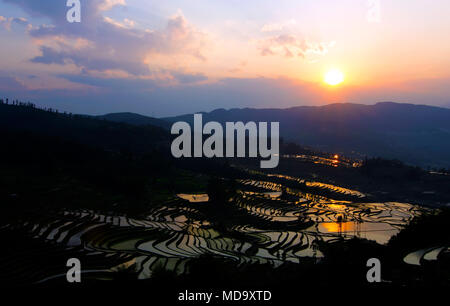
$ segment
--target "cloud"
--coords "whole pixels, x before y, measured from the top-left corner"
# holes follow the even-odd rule
[[[32,29],[32,25],[30,24],[26,18],[20,17],[11,17],[7,18],[3,16],[0,16],[0,25],[4,27],[5,29],[10,30],[11,30],[11,26],[14,24],[22,26],[24,26],[28,29],[26,30],[30,30]]]
[[[51,48],[42,45],[41,49],[42,55],[31,59],[31,61],[35,63],[50,64],[64,64],[65,62],[66,57],[63,53],[59,52],[56,51]]]
[[[367,0],[368,11],[367,12],[367,21],[370,23],[380,23],[381,21],[381,4],[380,0]]]
[[[195,74],[191,74],[175,72],[171,74],[172,75],[176,81],[177,81],[182,84],[190,84],[202,82],[208,80],[208,78],[203,74],[198,74],[200,73]]]
[[[288,34],[280,34],[280,35],[268,37],[259,41],[259,48],[261,56],[267,56],[276,55],[283,56],[289,58],[298,57],[305,58],[305,56],[309,54],[320,55],[324,55],[328,53],[330,48],[334,46],[335,42],[312,42],[294,35]]]
[[[68,8],[66,5],[67,0],[47,0],[43,1],[27,0],[1,0],[4,2],[19,6],[21,8],[28,14],[33,17],[46,17],[50,19],[53,25],[63,26],[67,24],[66,15]],[[103,11],[107,11],[118,5],[126,6],[125,0],[82,0],[81,5],[83,20],[92,22],[92,20],[99,16]]]
[[[111,9],[116,6],[120,5],[121,6],[126,6],[126,1],[124,0],[106,0],[99,4],[99,9],[103,11],[107,11]]]
[[[120,70],[132,75],[145,75],[151,72],[152,66],[161,65],[161,56],[170,59],[177,56],[190,57],[196,60],[205,61],[204,48],[207,43],[207,36],[189,23],[181,13],[169,18],[165,28],[152,30],[146,29],[136,29],[134,21],[127,19],[121,22],[102,15],[103,12],[117,5],[127,5],[124,0],[92,0],[82,2],[82,22],[70,24],[65,19],[66,9],[64,1],[48,0],[40,6],[36,0],[3,0],[19,6],[31,15],[45,16],[51,20],[51,24],[34,27],[29,33],[39,45],[41,54],[31,59],[34,63],[63,65],[72,64],[84,71],[97,71]],[[75,44],[80,41],[86,42],[83,46]],[[158,55],[158,61],[152,59]]]
[[[297,22],[295,19],[291,19],[289,20],[284,22],[276,23],[270,23],[263,25],[262,29],[261,27],[261,32],[272,32],[281,31],[289,27],[294,26],[298,23]]]
[[[237,67],[232,68],[228,70],[228,72],[235,73],[242,72],[247,65],[249,63],[246,61],[241,61],[238,65]]]
[[[114,25],[121,28],[130,29],[134,27],[136,23],[135,22],[135,21],[125,18],[123,21],[124,22],[117,21],[113,19],[108,17],[104,17],[104,19],[105,21]]]
[[[252,78],[230,78],[222,79],[217,82],[203,82],[204,76],[186,74],[175,76],[179,79],[200,81],[193,83],[185,82],[175,86],[161,86],[159,80],[138,78],[131,79],[113,78],[102,78],[86,75],[60,75],[58,76],[74,83],[85,85],[85,90],[29,90],[14,96],[20,99],[28,100],[64,111],[68,111],[76,113],[100,114],[104,113],[128,111],[157,116],[169,116],[202,111],[209,111],[219,108],[254,107],[272,107],[277,100],[277,107],[287,107],[316,101],[320,99],[315,89],[308,84],[286,79]]]
[[[110,92],[123,91],[127,92],[130,91],[136,91],[149,90],[156,87],[157,83],[153,80],[149,79],[135,78],[129,78],[125,79],[121,78],[101,78],[93,76],[87,75],[75,75],[63,74],[58,76],[75,83],[91,86],[105,89]]]
[[[71,82],[105,89],[111,92],[118,91],[124,92],[137,91],[148,91],[160,87],[165,87],[178,84],[183,85],[187,85],[198,84],[209,79],[205,75],[196,73],[195,74],[185,73],[174,71],[164,71],[162,72],[155,73],[150,77],[134,77],[124,78],[113,76],[109,77],[85,74],[78,75],[76,74],[62,74],[58,76]]]
[[[0,75],[0,91],[7,92],[13,92],[26,90],[27,88],[23,83],[23,82],[14,77],[8,76],[4,76]]]

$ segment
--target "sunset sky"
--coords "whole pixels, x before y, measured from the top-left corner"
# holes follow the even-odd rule
[[[372,104],[381,101],[390,101],[450,107],[450,0],[279,0],[275,1],[257,0],[82,0],[82,22],[70,24],[66,19],[66,0],[0,0],[0,96],[32,101],[40,105],[78,113],[93,114],[128,111],[159,117],[223,108],[246,107],[287,107],[301,105],[320,105],[338,102],[346,102]],[[331,69],[344,74],[344,82],[334,86],[325,83],[324,78]]]

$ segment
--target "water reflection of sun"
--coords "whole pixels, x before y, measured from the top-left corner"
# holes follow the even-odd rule
[[[335,233],[342,232],[347,232],[354,231],[355,229],[355,227],[354,222],[325,222],[327,223],[323,223],[323,227],[329,232],[337,232]]]

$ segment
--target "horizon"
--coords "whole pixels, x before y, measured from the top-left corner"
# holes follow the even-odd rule
[[[165,3],[134,0],[105,0],[81,1],[81,23],[69,23],[66,19],[67,8],[64,0],[51,0],[37,7],[32,0],[0,0],[0,39],[7,42],[0,52],[0,95],[33,101],[39,106],[63,109],[74,113],[103,114],[129,111],[159,118],[222,108],[288,108],[301,105],[314,106],[340,103],[371,104],[373,100],[450,107],[450,65],[449,61],[450,43],[441,38],[450,35],[450,24],[444,13],[450,9],[450,4],[445,1],[428,2],[423,0],[389,2],[381,0],[305,1],[300,3],[288,1],[258,2],[258,10],[254,10],[254,1],[245,2],[239,9],[230,1],[199,1],[192,3],[185,0],[172,1]]]
[[[428,107],[441,108],[450,110],[450,106],[439,106],[423,104],[405,103],[398,102],[392,101],[379,101],[372,104],[357,103],[349,102],[338,102],[320,105],[296,105],[283,108],[268,107],[264,107],[258,108],[258,107],[224,108],[217,108],[210,111],[199,111],[191,113],[187,113],[173,116],[161,117],[155,117],[153,118],[160,119],[175,117],[179,117],[188,115],[192,115],[198,113],[210,113],[215,111],[222,110],[228,111],[237,109],[240,110],[246,109],[255,110],[269,110],[273,109],[278,110],[287,110],[295,108],[308,107],[312,107],[321,108],[330,106],[335,105],[347,105],[370,106],[375,106],[379,104],[397,104],[402,105],[423,106]],[[128,112],[124,112],[108,113],[102,114],[105,115],[124,113],[129,113],[134,114],[151,117],[151,116],[146,115],[139,113]]]
[[[344,105],[367,106],[375,106],[381,104],[394,104],[401,105],[420,106],[446,109],[450,110],[450,106],[439,106],[423,104],[406,103],[402,103],[393,101],[379,101],[372,104],[368,104],[348,102],[340,102],[332,103],[321,105],[301,105],[291,106],[283,108],[265,107],[258,108],[256,107],[218,108],[208,111],[197,111],[190,113],[183,113],[170,116],[154,117],[149,114],[126,111],[115,112],[97,113],[75,113],[75,115],[88,116],[99,117],[118,114],[130,114],[135,115],[162,120],[166,119],[193,115],[196,114],[208,114],[217,111],[222,110],[226,111],[237,110],[286,110],[297,108],[305,107],[318,108],[322,108],[331,106],[336,105]],[[32,101],[21,101],[17,99],[18,102],[25,103],[31,103],[39,109],[45,110],[47,108],[45,105],[41,105],[37,104]],[[52,109],[61,113],[69,113],[69,111],[62,109]],[[16,101],[16,99],[8,99],[11,101]],[[5,98],[0,98],[1,99],[7,99]]]
[[[332,103],[321,105],[301,105],[291,106],[283,108],[267,107],[258,108],[256,107],[218,108],[208,111],[202,111],[202,110],[190,113],[184,113],[172,116],[155,117],[142,113],[138,113],[126,111],[120,112],[107,113],[99,114],[78,114],[80,115],[99,116],[103,116],[117,114],[133,114],[157,119],[161,119],[186,116],[196,114],[207,114],[215,111],[222,110],[228,111],[233,110],[242,110],[246,109],[255,110],[268,110],[272,109],[281,110],[287,110],[295,108],[308,107],[314,107],[318,108],[331,106],[334,105],[347,105],[370,106],[375,106],[379,104],[395,104],[404,105],[421,106],[438,108],[449,109],[450,111],[450,106],[439,106],[423,104],[405,103],[396,102],[392,101],[382,101],[378,102],[374,102],[373,104],[368,104],[348,102],[340,102]]]

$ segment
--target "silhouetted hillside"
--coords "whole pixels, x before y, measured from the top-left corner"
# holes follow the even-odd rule
[[[319,107],[303,106],[286,109],[232,109],[228,110],[220,109],[204,114],[204,122],[211,121],[225,122],[230,121],[257,121],[280,122],[280,133],[286,140],[309,146],[328,152],[341,152],[347,154],[361,154],[374,157],[395,158],[416,165],[438,167],[450,167],[450,109],[429,106],[385,102],[372,105],[346,104],[333,104]],[[192,114],[164,119],[173,122],[181,120],[190,122],[193,118]]]
[[[122,113],[115,113],[107,114],[99,116],[96,116],[96,118],[116,122],[125,123],[138,126],[147,125],[151,125],[169,129],[171,125],[169,122],[159,119],[154,118],[133,113],[129,112]]]
[[[96,119],[92,117],[79,115],[65,114],[50,110],[42,110],[31,106],[4,104],[0,104],[0,128],[10,131],[20,132],[25,131],[31,132],[38,135],[43,135],[51,137],[57,137],[63,139],[103,148],[107,150],[120,151],[147,152],[161,146],[168,146],[169,135],[167,131],[159,127],[147,125],[145,126],[136,126],[104,120]]]

